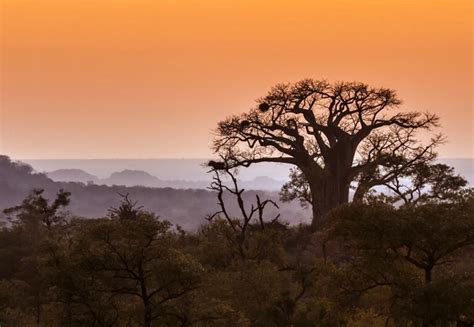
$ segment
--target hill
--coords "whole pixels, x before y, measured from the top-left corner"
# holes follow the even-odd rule
[[[154,187],[165,187],[165,183],[158,178],[146,172],[138,170],[125,170],[113,173],[110,177],[105,179],[101,179],[99,184],[112,185],[137,186]]]
[[[59,189],[64,189],[72,193],[72,200],[69,208],[72,214],[88,218],[106,216],[108,208],[117,206],[120,200],[120,194],[129,194],[131,198],[137,201],[148,210],[157,214],[173,223],[178,224],[189,230],[198,228],[204,221],[205,216],[217,210],[216,198],[215,193],[202,189],[189,189],[155,188],[140,186],[131,187],[123,186],[111,186],[70,182],[55,182],[42,173],[35,173],[32,167],[20,162],[14,162],[5,156],[0,156],[0,210],[19,204],[33,188],[44,188],[46,197],[53,198]],[[280,203],[280,210],[270,208],[267,213],[271,218],[279,212],[283,220],[295,223],[309,220],[309,212],[300,208],[298,203]],[[254,199],[256,194],[278,201],[278,192],[252,191],[248,190],[246,194],[246,200]],[[237,205],[229,202],[230,212],[237,212]]]
[[[131,187],[134,186],[141,186],[159,188],[163,188],[167,187],[179,189],[207,189],[211,181],[210,175],[204,175],[208,178],[204,180],[163,180],[147,172],[139,170],[132,170],[128,169],[118,172],[114,172],[109,177],[101,179],[80,169],[62,169],[51,172],[45,172],[46,176],[57,182],[79,182],[87,184],[92,183],[99,185],[108,185],[110,186],[119,185]],[[258,190],[279,191],[284,182],[280,181],[264,176],[260,176],[250,180],[243,180],[239,179],[240,186],[246,189],[253,190]]]
[[[50,172],[46,173],[47,177],[55,181],[62,182],[77,182],[86,183],[92,182],[96,183],[100,180],[97,176],[90,174],[80,169],[60,169]]]
[[[82,159],[78,160],[68,159],[45,159],[41,160],[24,160],[24,162],[30,165],[38,172],[49,172],[61,169],[79,169],[84,171],[101,179],[106,179],[116,172],[122,172],[128,170],[145,172],[157,178],[165,183],[164,185],[176,188],[204,188],[208,185],[209,179],[206,168],[202,166],[206,159]],[[266,163],[262,163],[240,170],[239,179],[244,183],[249,183],[253,181],[256,186],[245,186],[246,188],[259,189],[261,184],[254,179],[269,178],[272,180],[269,185],[268,182],[263,189],[278,189],[281,184],[288,179],[289,165]],[[456,172],[467,179],[471,185],[474,185],[474,158],[440,158],[439,162],[444,163],[455,168]]]
[[[80,169],[96,176],[102,179],[107,178],[113,173],[128,170],[141,171],[146,172],[162,180],[205,181],[209,179],[207,172],[208,168],[204,167],[203,164],[210,159],[50,159],[34,160],[21,160],[30,165],[38,172],[47,172],[62,169]],[[287,180],[290,166],[281,164],[262,163],[240,170],[239,178],[246,181],[250,181],[261,176],[265,176],[279,181],[283,180]]]

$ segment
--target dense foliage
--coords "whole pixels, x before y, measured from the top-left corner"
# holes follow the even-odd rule
[[[291,227],[277,219],[261,220],[258,215],[246,222],[247,216],[214,216],[195,233],[186,232],[140,207],[125,195],[119,207],[111,209],[108,216],[96,219],[76,219],[66,211],[71,195],[64,191],[59,191],[55,200],[48,201],[41,190],[35,190],[21,204],[5,211],[11,220],[0,232],[0,324],[8,326],[450,326],[469,326],[474,320],[474,197],[472,190],[465,190],[446,200],[430,199],[397,207],[381,198],[345,205],[333,211],[324,227],[315,232],[303,225]]]

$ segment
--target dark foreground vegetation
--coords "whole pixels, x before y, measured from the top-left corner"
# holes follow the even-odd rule
[[[107,217],[86,220],[70,217],[65,210],[70,200],[70,194],[61,190],[54,201],[45,200],[40,190],[35,190],[21,204],[5,211],[12,223],[0,231],[0,322],[6,326],[470,326],[474,320],[474,197],[472,190],[464,190],[445,201],[426,200],[396,208],[380,198],[373,198],[370,202],[347,204],[333,211],[323,226],[317,232],[311,232],[309,226],[290,227],[278,219],[260,219],[259,209],[265,204],[264,199],[246,209],[240,217],[227,219],[225,213],[215,216],[196,233],[188,233],[140,207],[127,197]]]

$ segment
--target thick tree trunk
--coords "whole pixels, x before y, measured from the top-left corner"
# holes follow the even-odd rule
[[[328,213],[339,205],[347,203],[349,199],[349,183],[347,180],[338,178],[335,175],[328,175],[322,178],[316,178],[310,183],[310,187],[312,200],[312,214],[313,212],[312,227],[313,231],[319,228],[326,219]]]
[[[340,205],[349,202],[350,176],[350,172],[353,162],[355,151],[355,147],[349,142],[340,141],[337,146],[331,154],[327,154],[324,159],[324,168],[315,163],[310,163],[306,170],[302,169],[310,185],[313,212],[312,229],[315,230],[323,223],[330,211]]]

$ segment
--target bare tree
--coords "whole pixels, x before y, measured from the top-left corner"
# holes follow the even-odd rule
[[[268,223],[271,225],[277,222],[280,215],[279,214],[267,223],[264,218],[264,211],[266,206],[270,204],[278,208],[278,206],[274,201],[267,199],[263,201],[257,193],[256,196],[256,203],[251,203],[250,207],[246,207],[243,195],[245,190],[240,188],[236,177],[234,173],[226,162],[220,162],[210,161],[208,164],[214,174],[213,180],[210,184],[209,189],[216,192],[218,201],[219,209],[218,211],[208,216],[207,220],[211,221],[217,217],[223,218],[231,228],[233,233],[231,242],[235,244],[238,250],[239,256],[243,259],[247,259],[246,243],[247,239],[248,229],[253,220],[257,220],[256,223],[262,231]],[[236,201],[239,209],[239,213],[234,215],[228,211],[224,197],[225,193],[232,195]],[[230,185],[225,184],[222,177],[230,179]]]
[[[281,84],[276,86],[263,98],[258,101],[258,106],[246,113],[228,118],[218,124],[213,147],[214,151],[226,159],[231,167],[246,166],[262,162],[273,162],[293,165],[297,167],[308,182],[313,212],[313,229],[317,226],[331,209],[348,201],[350,184],[357,181],[362,193],[381,183],[382,178],[393,178],[401,170],[417,162],[430,159],[435,156],[434,147],[443,140],[440,135],[436,135],[425,145],[420,144],[414,136],[419,129],[431,130],[438,125],[438,117],[429,113],[392,111],[400,106],[401,102],[393,90],[382,88],[372,88],[365,84],[352,82],[331,84],[327,82],[308,79],[294,84]]]

